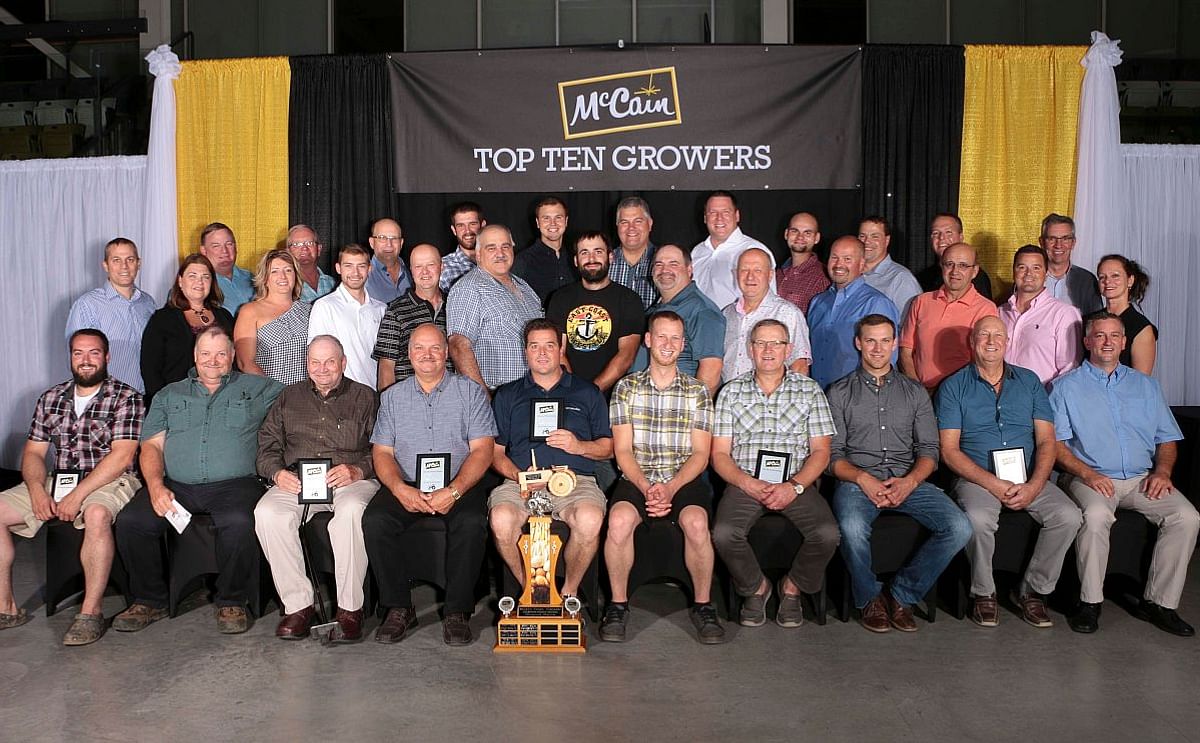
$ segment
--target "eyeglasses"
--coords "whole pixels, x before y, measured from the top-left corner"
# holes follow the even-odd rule
[[[401,237],[397,235],[371,235],[372,239],[374,239],[385,242],[395,242],[401,240]]]
[[[1048,243],[1055,244],[1066,244],[1074,242],[1077,237],[1073,234],[1062,236],[1046,236],[1042,238]]]
[[[941,267],[946,270],[952,270],[956,268],[962,271],[965,271],[977,265],[973,263],[960,262],[946,261],[941,263]]]
[[[789,341],[775,340],[756,340],[751,342],[752,347],[759,351],[772,350],[781,348],[788,345]]]
[[[319,244],[315,241],[310,240],[308,241],[296,242],[292,242],[288,243],[288,248],[314,248]]]

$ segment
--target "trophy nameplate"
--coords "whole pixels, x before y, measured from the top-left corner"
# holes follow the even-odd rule
[[[518,543],[524,566],[525,588],[518,601],[506,596],[501,599],[499,605],[502,615],[497,628],[496,652],[582,653],[586,651],[586,638],[580,613],[581,605],[577,598],[569,597],[565,602],[558,592],[555,579],[555,569],[562,546],[561,538],[551,534],[550,497],[566,496],[574,489],[575,474],[563,466],[538,470],[535,459],[532,468],[521,473],[518,480],[531,513],[528,521],[529,533],[522,535]],[[529,485],[545,483],[546,487],[532,491]]]

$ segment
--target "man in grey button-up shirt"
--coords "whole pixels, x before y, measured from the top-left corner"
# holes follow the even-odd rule
[[[939,451],[937,423],[928,394],[920,384],[899,373],[890,361],[897,337],[894,323],[883,315],[871,314],[857,322],[855,344],[860,353],[860,367],[830,385],[827,395],[837,430],[833,437],[829,471],[839,479],[832,506],[842,534],[840,549],[850,573],[855,605],[862,611],[861,624],[870,631],[883,632],[891,628],[909,632],[917,630],[910,607],[925,596],[950,560],[969,540],[972,528],[964,514],[941,490],[925,481],[936,469]],[[933,533],[887,588],[879,582],[872,568],[870,537],[873,523],[883,509],[892,509],[914,518]]]

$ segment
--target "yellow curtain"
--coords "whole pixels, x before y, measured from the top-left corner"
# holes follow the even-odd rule
[[[196,251],[202,227],[215,220],[230,225],[238,242],[238,264],[252,271],[259,257],[279,243],[286,234],[288,215],[288,121],[290,86],[290,66],[287,57],[186,61],[175,84],[177,103],[177,187],[181,255]]]
[[[1024,243],[1037,243],[1042,217],[1052,212],[1069,215],[1073,209],[1076,171],[1078,108],[1084,69],[1080,64],[1087,46],[967,46],[959,207],[968,241],[979,249],[980,264],[992,275],[997,297],[1011,285],[1011,254]]]

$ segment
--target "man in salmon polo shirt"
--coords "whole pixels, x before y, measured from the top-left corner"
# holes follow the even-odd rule
[[[965,243],[958,243],[945,249],[940,259],[943,285],[936,290],[923,293],[912,301],[900,338],[900,368],[905,375],[919,382],[931,393],[942,380],[971,361],[970,330],[981,317],[998,315],[996,306],[990,299],[980,294],[973,284],[979,270],[975,248]]]

